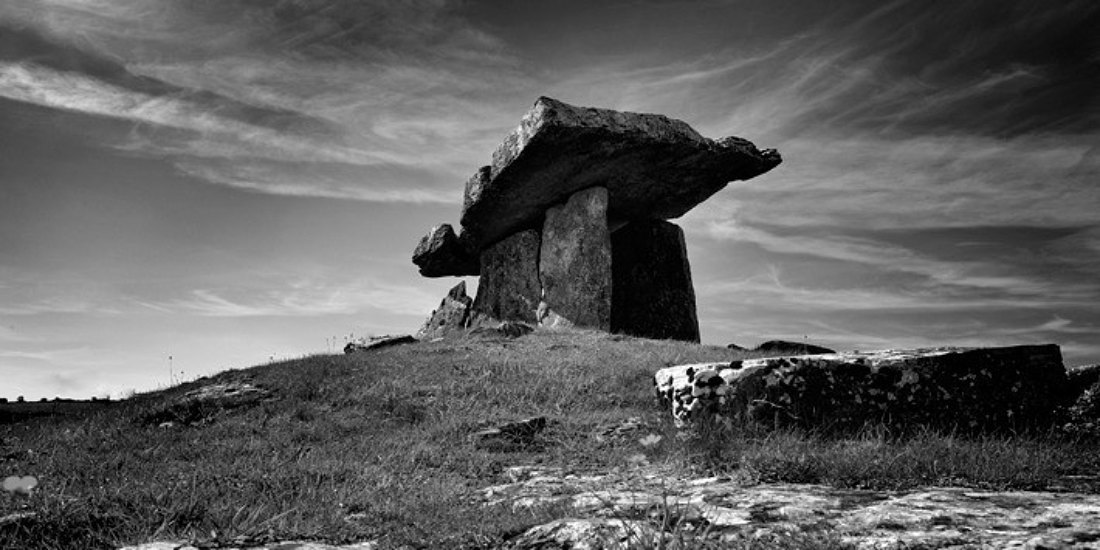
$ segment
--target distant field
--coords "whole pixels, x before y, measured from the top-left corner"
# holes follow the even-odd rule
[[[25,421],[32,418],[50,416],[62,416],[77,417],[95,412],[116,403],[112,401],[57,400],[44,402],[36,401],[20,403],[16,402],[0,403],[0,425]]]

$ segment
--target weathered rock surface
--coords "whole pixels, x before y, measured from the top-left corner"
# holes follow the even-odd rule
[[[414,343],[418,340],[411,335],[379,335],[360,339],[346,344],[343,350],[345,354],[350,354],[404,344]]]
[[[612,276],[611,238],[607,223],[608,192],[604,187],[593,187],[575,193],[563,204],[550,207],[545,214],[539,259],[539,275],[542,288],[541,304],[538,309],[538,321],[542,327],[587,327],[606,331],[611,329]]]
[[[483,251],[480,258],[481,274],[478,292],[473,305],[475,316],[471,321],[471,327],[487,322],[496,325],[500,321],[520,321],[533,325],[537,324],[536,313],[541,295],[538,265],[541,238],[539,231],[531,229],[517,233],[491,246]]]
[[[499,426],[472,433],[469,438],[477,448],[494,451],[514,451],[524,449],[536,443],[536,436],[548,425],[548,418],[540,416],[503,424]]]
[[[542,96],[493,155],[492,165],[479,171],[467,184],[461,224],[480,248],[531,225],[542,216],[547,207],[561,202],[578,190],[601,185],[609,190],[609,213],[613,219],[677,218],[733,181],[752,178],[770,170],[782,161],[776,150],[759,150],[749,141],[733,137],[714,140],[703,137],[684,122],[661,116],[573,106]]]
[[[420,241],[414,251],[412,258],[413,263],[418,266],[421,275],[427,277],[478,275],[479,271],[479,262],[477,253],[468,249],[466,242],[462,242],[449,224],[440,224],[432,228]]]
[[[682,539],[713,544],[754,541],[761,548],[774,538],[825,536],[857,548],[1041,548],[1094,549],[1100,546],[1100,495],[1072,493],[986,491],[963,488],[930,488],[904,492],[893,492],[832,488],[828,486],[788,484],[745,486],[726,478],[680,479],[647,472],[630,475],[575,475],[556,470],[518,467],[506,471],[515,481],[487,488],[480,493],[483,503],[530,510],[544,506],[563,506],[573,511],[572,517],[537,526],[511,540],[508,548],[582,548],[663,547]]]
[[[632,221],[611,234],[613,300],[611,314],[611,331],[657,339],[672,339],[698,342],[700,337],[692,279],[682,230],[674,224],[659,220]]]
[[[805,343],[784,341],[780,340],[774,340],[765,342],[756,347],[753,351],[779,354],[786,355],[803,355],[826,354],[833,354],[837,351],[820,346]]]
[[[1055,422],[1067,382],[1059,348],[1054,345],[995,348],[948,348],[767,358],[731,362],[675,366],[659,370],[655,376],[656,391],[663,405],[669,408],[679,423],[694,418],[710,418],[725,421],[751,421],[770,425],[847,430],[857,429],[869,423],[881,423],[901,431],[923,426],[967,432],[1043,428]]]
[[[158,408],[147,413],[141,417],[141,423],[168,428],[183,425],[196,425],[211,422],[224,411],[248,407],[274,397],[270,390],[245,382],[229,382],[217,384],[209,384],[187,392],[182,396],[169,402]]]
[[[425,323],[417,333],[415,338],[422,339],[431,339],[441,337],[454,332],[464,330],[467,326],[473,302],[467,294],[465,280],[450,289],[438,308],[434,310]]]

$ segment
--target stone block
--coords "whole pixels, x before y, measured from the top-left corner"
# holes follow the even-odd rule
[[[682,230],[674,224],[659,220],[633,221],[611,234],[612,264],[612,290],[614,297],[611,314],[611,331],[657,339],[672,339],[698,342],[700,337],[692,279]]]
[[[543,227],[539,263],[539,274],[542,290],[539,318],[540,325],[551,327],[574,326],[609,331],[612,301],[611,243],[607,222],[607,189],[600,187],[594,187],[573,194],[565,204],[554,206],[547,210]]]
[[[479,288],[473,305],[474,315],[469,324],[476,327],[485,322],[495,324],[500,321],[520,321],[533,325],[537,324],[535,314],[541,295],[538,266],[540,242],[540,231],[531,229],[516,233],[482,251],[480,258],[480,271]]]
[[[479,263],[477,254],[471,251],[466,243],[456,235],[451,225],[447,224],[440,224],[432,228],[419,242],[413,253],[412,261],[419,269],[421,275],[427,277],[478,275],[479,271]]]

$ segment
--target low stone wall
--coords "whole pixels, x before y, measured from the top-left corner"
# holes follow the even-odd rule
[[[969,432],[1023,430],[1048,427],[1054,423],[1066,390],[1066,373],[1057,345],[994,348],[950,348],[765,358],[734,362],[674,366],[659,370],[655,375],[656,395],[679,423],[704,418],[727,422],[751,422],[780,427],[788,426],[832,430],[855,430],[869,424],[881,424],[902,432],[921,427]]]

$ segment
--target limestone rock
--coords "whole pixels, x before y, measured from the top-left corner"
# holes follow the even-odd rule
[[[232,546],[216,546],[224,550],[376,550],[379,546],[378,541],[370,541],[348,544],[329,544],[321,542],[294,540],[251,543],[245,538],[238,542],[234,542]],[[193,546],[187,542],[159,541],[124,547],[119,550],[198,550],[212,547],[207,544],[200,544]]]
[[[611,235],[613,296],[611,319],[611,331],[657,339],[672,339],[698,342],[700,337],[692,279],[682,230],[674,224],[660,220],[632,221]]]
[[[611,474],[577,475],[551,469],[526,471],[520,480],[483,489],[480,497],[486,506],[507,506],[515,510],[564,509],[571,512],[567,518],[536,526],[508,541],[507,549],[573,548],[774,548],[848,547],[871,550],[881,548],[1024,548],[1095,549],[1100,536],[1100,495],[1059,492],[978,490],[965,488],[928,488],[902,492],[836,488],[809,484],[767,484],[747,486],[728,478],[674,478],[652,473],[629,477]]]
[[[181,396],[141,416],[142,424],[169,427],[180,425],[196,425],[209,423],[225,411],[246,408],[274,397],[269,390],[246,382],[228,382],[216,384],[208,384],[187,392]]]
[[[475,316],[471,321],[471,327],[487,323],[496,324],[500,321],[520,321],[533,325],[537,324],[535,313],[540,299],[541,289],[539,281],[538,261],[541,238],[537,230],[526,230],[512,235],[482,251],[480,258],[481,274],[478,292],[473,305]]]
[[[923,426],[966,432],[999,431],[1050,427],[1055,420],[1067,382],[1059,348],[1055,345],[996,348],[946,348],[752,359],[743,361],[667,367],[656,372],[655,382],[659,398],[681,424],[690,419],[716,419],[722,421],[747,421],[779,426],[794,426],[848,431],[858,429],[869,423],[881,423],[902,432]]]
[[[413,263],[418,266],[421,275],[427,277],[457,276],[476,275],[480,272],[477,254],[470,251],[467,246],[455,233],[451,225],[447,224],[442,224],[433,227],[420,241],[414,251],[412,259]]]
[[[467,325],[473,301],[467,294],[464,280],[450,290],[437,309],[433,311],[431,315],[415,336],[419,339],[431,339],[441,337],[453,332],[465,330]]]
[[[774,340],[762,343],[752,351],[760,352],[773,353],[779,355],[801,355],[832,354],[836,353],[836,351],[820,346],[804,343]]]
[[[367,351],[404,344],[414,343],[418,340],[411,335],[381,335],[379,336],[373,336],[348,343],[343,350],[345,354],[349,354]]]
[[[614,219],[677,218],[733,181],[753,178],[779,165],[782,157],[774,150],[759,150],[748,140],[733,137],[716,140],[704,138],[684,122],[661,116],[573,106],[542,96],[493,155],[492,166],[480,170],[467,184],[461,223],[478,247],[484,247],[538,221],[549,206],[563,202],[573,193],[594,186],[605,186],[609,193],[609,215]]]
[[[539,325],[551,327],[588,327],[606,331],[611,329],[612,277],[611,240],[607,224],[607,190],[602,187],[594,187],[572,194],[565,204],[553,206],[546,211],[539,258],[539,275],[542,288],[541,301],[546,304],[539,308]]]
[[[473,433],[469,438],[477,448],[494,451],[514,451],[534,445],[536,436],[548,425],[548,418],[539,416],[505,424]]]

